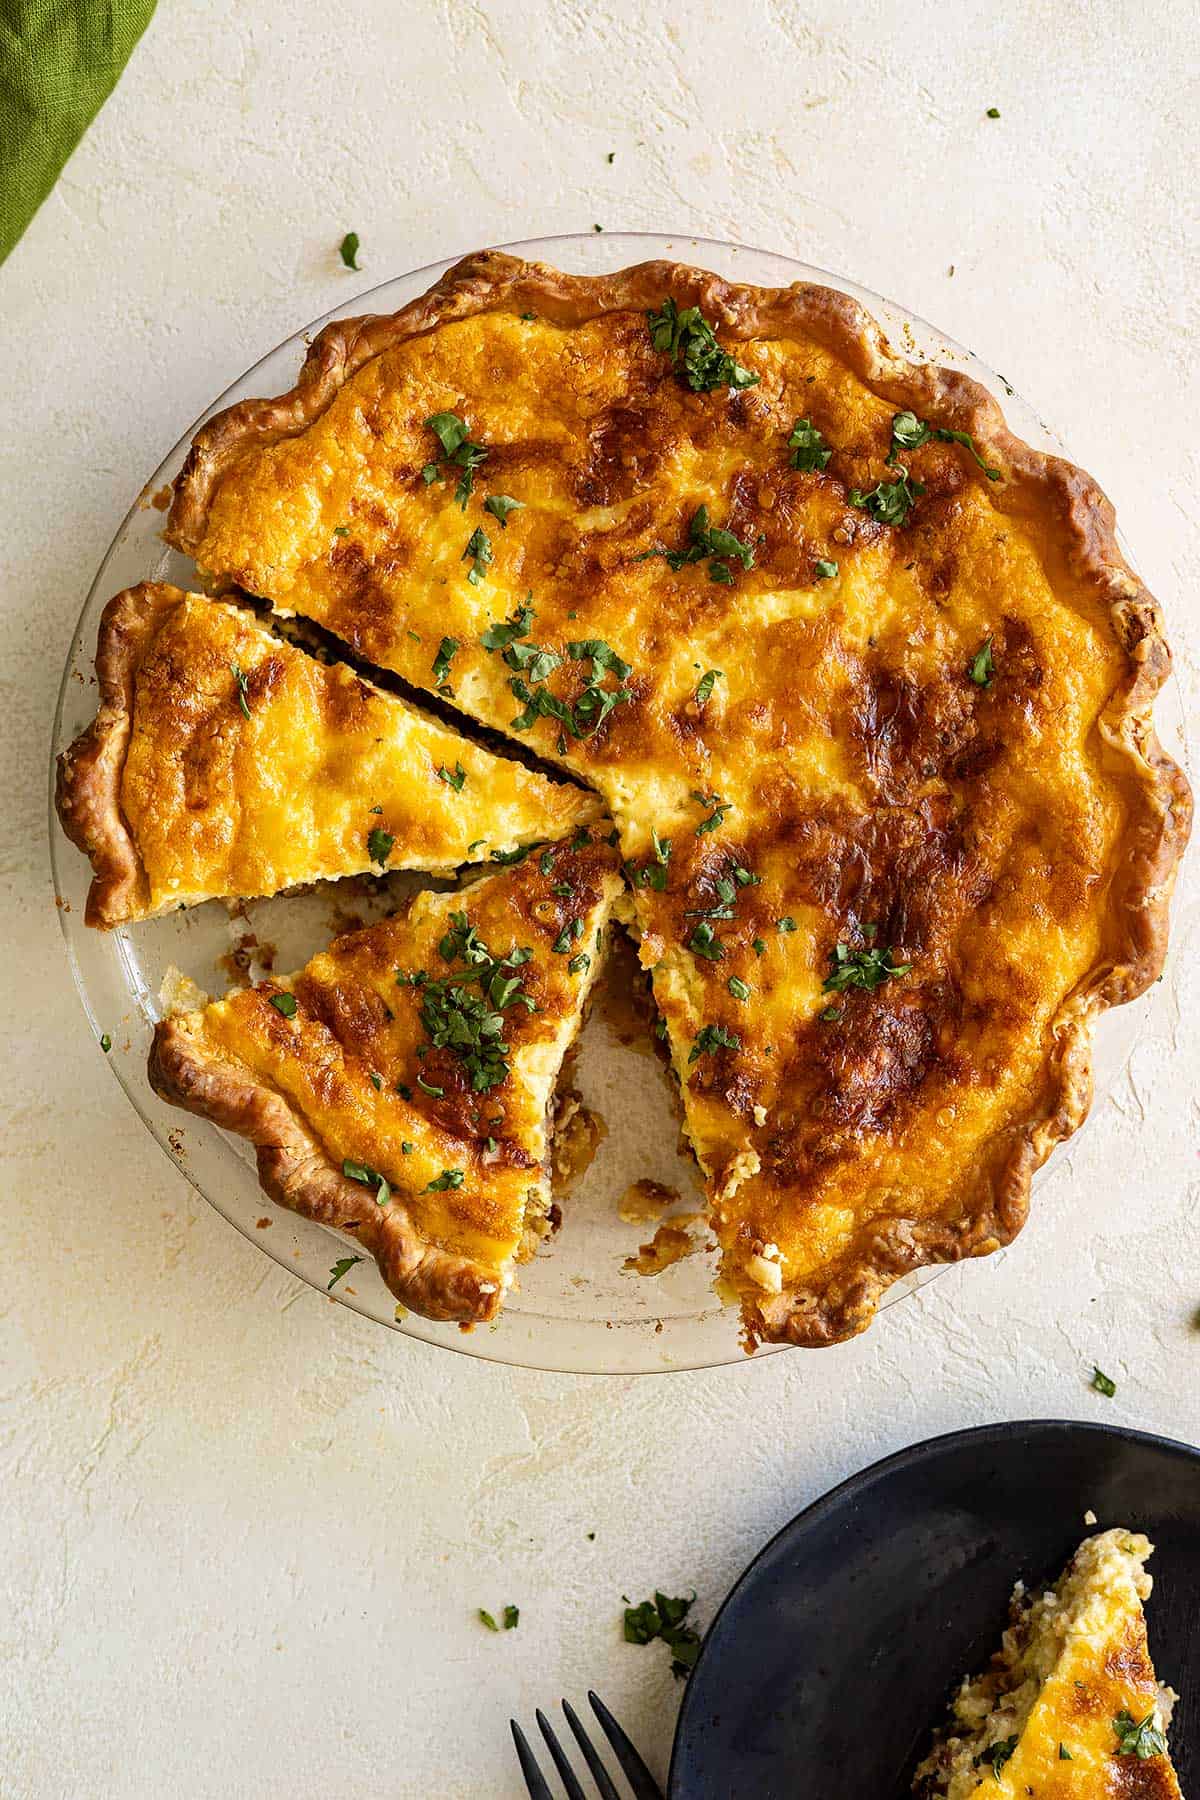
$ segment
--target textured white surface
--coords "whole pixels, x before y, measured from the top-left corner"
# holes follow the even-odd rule
[[[682,0],[670,9],[503,0],[331,10],[317,0],[270,7],[165,0],[122,85],[0,277],[0,510],[4,608],[3,947],[5,1284],[0,1307],[0,1792],[31,1800],[76,1796],[517,1796],[506,1719],[595,1683],[665,1771],[677,1695],[660,1654],[619,1643],[620,1594],[697,1586],[704,1620],[764,1538],[833,1481],[898,1446],[959,1425],[1034,1414],[1108,1418],[1200,1440],[1200,1139],[1194,1090],[1200,1010],[1191,881],[1180,895],[1166,1033],[1142,1045],[1114,1100],[1058,1166],[1024,1235],[1007,1255],[947,1275],[850,1346],[697,1376],[612,1380],[525,1375],[395,1340],[295,1287],[207,1210],[142,1131],[86,1034],[61,951],[45,860],[44,751],[62,652],[91,575],[138,484],[214,392],[279,339],[360,284],[477,244],[591,226],[692,230],[772,245],[894,293],[1004,370],[1108,489],[1168,615],[1191,716],[1197,693],[1196,259],[1194,37],[1187,6],[1032,0],[1016,7]],[[341,271],[335,246],[350,227],[363,238],[362,278]],[[474,1617],[514,1601],[520,1630],[493,1638]],[[1094,1359],[1120,1383],[1113,1402],[1086,1387]]]

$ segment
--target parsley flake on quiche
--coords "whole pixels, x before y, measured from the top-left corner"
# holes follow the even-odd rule
[[[256,1145],[260,1183],[274,1200],[347,1235],[373,1256],[396,1299],[431,1318],[476,1323],[495,1317],[515,1270],[548,1228],[550,1122],[558,1073],[579,1029],[622,881],[606,826],[549,847],[549,874],[533,856],[451,893],[421,892],[400,914],[336,940],[296,975],[237,990],[197,1011],[170,1015],[155,1027],[150,1080],[161,1097],[242,1135]],[[595,954],[570,960],[554,949],[563,932],[589,944]]]
[[[61,758],[57,804],[65,830],[91,858],[95,874],[87,906],[87,923],[108,927],[215,897],[251,898],[320,879],[402,869],[447,872],[474,858],[560,836],[599,813],[594,797],[492,754],[341,664],[325,664],[264,629],[252,612],[155,583],[118,594],[103,611],[97,656],[101,704],[96,720]]]
[[[904,361],[853,299],[816,286],[760,290],[667,262],[583,278],[487,252],[467,260],[395,317],[332,323],[315,339],[292,394],[240,403],[201,428],[176,488],[167,534],[217,589],[241,587],[318,624],[419,689],[435,686],[429,644],[453,641],[453,705],[595,787],[612,813],[631,880],[637,928],[723,1256],[722,1285],[742,1302],[746,1342],[832,1343],[866,1327],[887,1285],[923,1264],[984,1254],[1011,1240],[1026,1217],[1031,1175],[1087,1112],[1092,1032],[1102,1010],[1141,993],[1162,968],[1170,884],[1189,829],[1190,790],[1154,738],[1151,709],[1170,662],[1156,605],[1119,555],[1109,504],[1089,476],[1016,440],[992,397],[962,374]],[[495,530],[479,482],[461,505],[449,480],[426,480],[433,417],[453,414],[486,450],[486,486],[521,502]]]

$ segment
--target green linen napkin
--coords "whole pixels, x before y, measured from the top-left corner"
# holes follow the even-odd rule
[[[56,181],[67,160],[119,78],[154,9],[155,0],[0,0],[0,263],[7,257]]]

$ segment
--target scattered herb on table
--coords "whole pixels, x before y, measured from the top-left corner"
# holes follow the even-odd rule
[[[678,1678],[685,1678],[690,1672],[698,1657],[701,1645],[700,1634],[685,1622],[696,1597],[669,1597],[657,1590],[653,1598],[637,1606],[627,1605],[624,1614],[624,1637],[626,1642],[637,1645],[646,1645],[660,1638],[672,1652],[671,1670]]]
[[[360,268],[357,259],[360,247],[360,238],[357,232],[351,231],[344,236],[339,247],[339,252],[343,265],[348,269],[358,272]]]
[[[100,1035],[99,1043],[103,1053],[107,1054],[111,1052],[112,1046],[112,1039],[109,1033],[105,1032]]]
[[[1093,1389],[1106,1397],[1114,1397],[1117,1391],[1115,1382],[1098,1367],[1094,1365],[1090,1385]]]

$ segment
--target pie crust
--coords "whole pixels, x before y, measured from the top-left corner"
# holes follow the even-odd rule
[[[510,669],[479,647],[479,632],[533,598],[536,641],[560,657],[559,706],[577,703],[586,671],[563,656],[567,638],[602,639],[630,666],[629,694],[593,732],[569,738],[554,715],[522,728],[522,740],[597,787],[611,808],[633,876],[636,914],[730,1284],[742,1301],[747,1339],[827,1345],[865,1328],[888,1284],[927,1263],[983,1254],[1011,1240],[1026,1216],[1031,1174],[1087,1113],[1095,1018],[1143,991],[1163,966],[1170,885],[1190,827],[1190,789],[1155,739],[1150,712],[1170,664],[1157,606],[1118,552],[1111,506],[1088,475],[1015,439],[993,398],[963,374],[898,358],[857,302],[819,286],[759,290],[666,262],[584,279],[492,252],[468,258],[398,315],[334,322],[316,338],[289,395],[241,402],[200,429],[177,484],[167,532],[217,590],[240,586],[319,623],[416,686],[434,687],[427,649],[410,646],[442,618],[463,644],[455,703],[482,724],[514,732]],[[469,587],[460,543],[482,513],[421,482],[425,417],[439,408],[461,411],[509,496],[522,500]],[[700,312],[759,380],[744,391],[689,392],[645,324],[667,299]],[[682,559],[702,501],[753,560],[709,582],[703,566],[668,567],[663,548]],[[896,478],[895,420],[909,412],[933,430],[901,463],[923,495],[900,523],[874,516],[865,494]],[[748,876],[713,961],[688,939],[737,868]],[[787,433],[796,419],[819,424],[832,464],[795,469]],[[882,979],[827,992],[842,957]],[[666,889],[651,883],[654,844],[674,843]],[[705,665],[720,673],[714,705],[691,691]],[[354,485],[366,456],[373,485]],[[730,975],[754,1003],[731,998]]]

